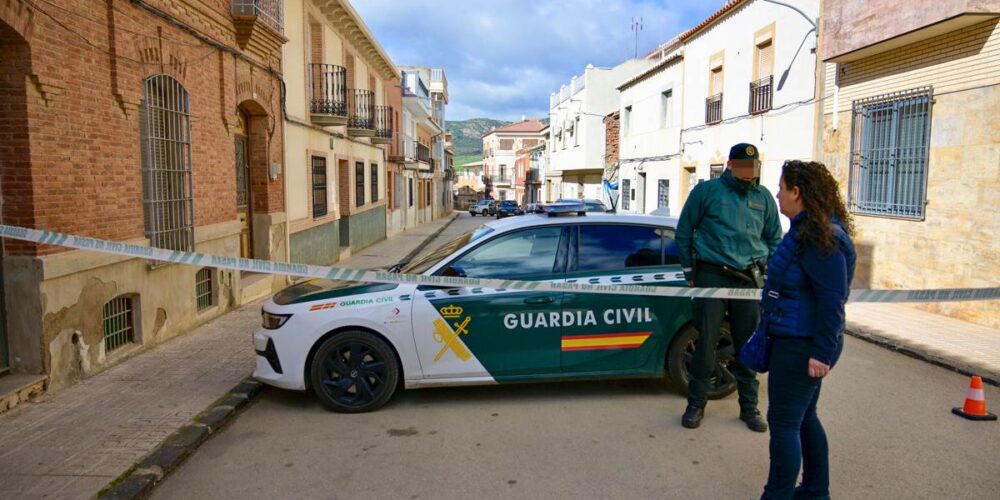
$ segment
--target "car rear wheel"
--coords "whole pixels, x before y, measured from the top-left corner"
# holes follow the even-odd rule
[[[693,360],[695,343],[700,332],[689,324],[675,336],[668,351],[666,363],[669,378],[679,386],[683,394],[687,395],[689,386],[691,364]],[[709,378],[709,390],[707,395],[709,399],[719,399],[727,396],[736,391],[737,387],[735,378],[728,368],[736,357],[735,347],[730,333],[728,323],[723,323],[722,332],[716,347],[716,366]]]
[[[350,331],[335,335],[324,341],[314,356],[310,372],[310,377],[312,388],[322,404],[331,410],[344,413],[358,413],[372,411],[382,407],[391,397],[395,391],[399,376],[398,360],[393,350],[379,336],[363,331]]]

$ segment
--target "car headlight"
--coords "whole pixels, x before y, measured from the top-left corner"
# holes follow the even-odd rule
[[[270,313],[262,310],[262,327],[265,329],[274,330],[280,328],[291,316],[291,314],[287,314],[283,315]]]

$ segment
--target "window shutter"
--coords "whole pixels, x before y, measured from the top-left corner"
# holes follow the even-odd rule
[[[769,40],[758,46],[758,80],[773,75],[774,49],[772,41]]]

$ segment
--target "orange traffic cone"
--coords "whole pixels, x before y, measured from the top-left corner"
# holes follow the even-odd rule
[[[997,415],[990,413],[986,410],[985,393],[983,387],[981,376],[972,376],[970,386],[965,403],[963,408],[953,408],[952,411],[955,414],[971,420],[981,420],[986,421],[997,420]]]

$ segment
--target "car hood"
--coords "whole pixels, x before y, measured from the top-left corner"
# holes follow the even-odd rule
[[[273,298],[274,303],[278,305],[290,305],[345,296],[390,290],[396,288],[397,284],[371,283],[352,281],[321,279],[311,279],[288,287],[276,294]]]

